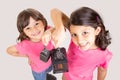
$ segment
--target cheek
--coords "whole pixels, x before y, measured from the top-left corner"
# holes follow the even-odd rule
[[[95,43],[95,36],[92,36],[88,38],[88,41],[92,43]]]
[[[24,31],[24,34],[27,36],[29,36],[30,32],[28,31]]]
[[[40,26],[39,25],[38,30],[43,31],[44,31],[44,26]]]
[[[25,33],[26,36],[31,37],[31,33]]]
[[[44,31],[41,31],[40,34],[41,37],[44,33]]]

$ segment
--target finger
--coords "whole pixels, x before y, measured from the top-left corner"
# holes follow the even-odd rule
[[[55,40],[55,36],[51,35],[53,36],[51,36],[52,40]]]
[[[47,38],[48,37],[44,38],[45,46],[47,46]]]
[[[47,42],[45,38],[44,41],[44,45],[47,46]]]
[[[45,37],[43,35],[41,39],[43,44],[45,45],[46,44],[45,39]]]
[[[58,48],[60,46],[60,42],[58,40],[55,45],[55,48]]]
[[[50,36],[48,36],[44,39],[45,45],[46,47],[47,45],[51,39]]]
[[[56,49],[58,46],[58,41],[54,39],[53,41],[52,39],[52,43]]]
[[[47,45],[47,37],[45,35],[43,38],[42,36],[42,41],[45,46]]]
[[[59,40],[54,40],[55,48],[57,48],[61,45],[60,44]]]

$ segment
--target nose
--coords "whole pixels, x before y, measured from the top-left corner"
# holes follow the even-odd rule
[[[38,29],[34,26],[32,28],[33,33],[34,32]]]
[[[77,43],[81,44],[82,43],[84,42],[84,37],[79,35],[77,38]]]

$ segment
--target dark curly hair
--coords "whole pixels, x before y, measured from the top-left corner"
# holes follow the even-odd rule
[[[98,26],[101,27],[101,31],[100,32],[96,37],[95,43],[101,50],[105,50],[107,46],[111,43],[111,38],[109,34],[109,31],[105,29],[105,27],[102,19],[98,13],[94,10],[90,8],[86,7],[81,7],[83,8],[80,8],[76,10],[73,12],[72,13],[70,17],[69,24],[69,28],[70,30],[70,25],[81,25],[90,26],[94,28],[95,30]]]

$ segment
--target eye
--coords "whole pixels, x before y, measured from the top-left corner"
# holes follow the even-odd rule
[[[25,30],[30,30],[30,28],[28,27],[26,27]]]
[[[35,25],[37,26],[39,23],[38,21]]]
[[[71,34],[72,37],[76,37],[78,35],[74,33]]]
[[[88,35],[89,32],[85,31],[81,34],[84,36]]]

